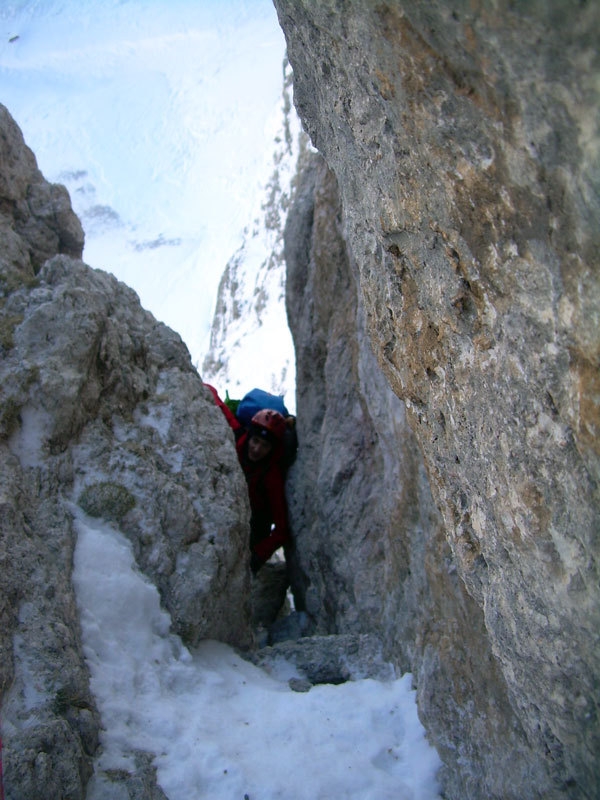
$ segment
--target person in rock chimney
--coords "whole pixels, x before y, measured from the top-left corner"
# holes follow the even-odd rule
[[[288,548],[291,544],[285,488],[285,476],[284,443],[287,427],[286,418],[274,409],[262,409],[253,416],[249,428],[244,427],[231,410],[221,399],[214,387],[204,384],[211,392],[216,403],[223,413],[234,433],[238,458],[247,482],[251,510],[250,533],[251,567],[254,575],[279,547]]]

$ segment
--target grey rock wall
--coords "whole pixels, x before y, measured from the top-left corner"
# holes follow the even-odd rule
[[[61,185],[47,183],[38,168],[35,157],[31,150],[25,145],[21,131],[4,106],[0,104],[0,232],[2,244],[0,252],[0,293],[4,293],[33,278],[47,258],[60,252],[80,259],[83,251],[84,236],[80,221],[72,210],[67,190]]]
[[[89,686],[89,677],[82,651],[78,611],[71,579],[76,538],[74,516],[84,513],[104,520],[130,539],[138,566],[157,586],[175,632],[191,645],[206,637],[245,647],[251,644],[247,534],[249,515],[246,485],[237,461],[232,434],[196,371],[180,338],[141,308],[136,294],[112,276],[58,252],[66,235],[56,214],[54,248],[39,249],[36,217],[19,226],[26,205],[2,200],[2,226],[24,259],[2,265],[3,294],[0,300],[0,698],[6,800],[84,798],[101,723]],[[32,174],[40,184],[40,195],[55,196],[36,171],[35,162],[12,122],[4,110],[0,123],[0,141],[12,141],[13,160],[2,161],[0,186],[27,185]],[[123,777],[123,791],[154,779],[144,754],[136,754],[141,774]],[[63,215],[69,231],[74,219],[71,212]],[[11,208],[20,208],[11,222]],[[44,264],[32,266],[38,255]]]
[[[319,633],[344,633],[384,631],[386,640],[402,643],[414,638],[412,614],[407,613],[407,603],[412,609],[413,599],[405,596],[410,574],[410,540],[433,538],[441,523],[429,492],[415,438],[407,424],[404,405],[390,389],[376,361],[366,333],[363,307],[357,292],[356,280],[343,236],[340,204],[335,178],[320,157],[312,155],[300,172],[296,195],[285,230],[287,309],[296,350],[297,372],[297,425],[300,448],[288,480],[290,516],[297,543],[295,558],[297,590]],[[393,653],[408,666],[408,651]]]
[[[307,130],[338,180],[343,210],[343,227],[358,280],[373,348],[395,394],[405,402],[445,530],[445,543],[425,553],[426,582],[436,602],[427,640],[417,633],[415,662],[421,714],[449,769],[444,781],[449,798],[597,797],[599,734],[597,710],[600,676],[598,578],[598,357],[600,341],[598,102],[598,4],[544,3],[386,2],[275,0],[294,72],[295,103]],[[328,411],[337,418],[339,403],[313,419],[313,448],[329,447],[336,429],[319,430]],[[333,565],[335,594],[345,592],[360,564]],[[313,351],[315,375],[326,371],[327,344]],[[437,579],[443,557],[456,569],[456,580]],[[353,624],[352,593],[335,624]],[[358,460],[365,445],[358,438],[342,440]],[[314,282],[325,293],[341,283],[328,276]],[[334,356],[349,366],[351,359],[346,341]],[[372,590],[378,592],[382,572],[373,570]],[[464,647],[462,664],[453,652],[458,643]],[[459,727],[452,706],[464,712]],[[471,621],[473,638],[463,639]],[[333,474],[343,459],[335,455]]]
[[[484,771],[487,790],[502,796],[506,786],[493,775],[511,774],[514,786],[534,781],[546,785],[544,769],[531,763],[525,734],[511,708],[505,680],[493,657],[482,611],[466,591],[432,497],[417,440],[408,425],[404,407],[386,383],[367,339],[362,305],[355,283],[356,267],[351,263],[344,239],[336,180],[318,155],[300,169],[296,196],[286,226],[287,297],[288,313],[297,351],[298,455],[288,479],[290,514],[297,547],[290,561],[297,603],[309,616],[305,632],[343,636],[369,635],[379,637],[387,660],[416,677],[420,712],[446,764],[441,777],[447,788],[459,783],[462,796],[467,782],[478,788]],[[478,777],[465,779],[466,765],[477,764]],[[454,774],[459,758],[464,774]]]

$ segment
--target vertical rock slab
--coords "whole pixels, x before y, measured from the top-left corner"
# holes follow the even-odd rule
[[[388,642],[402,643],[415,637],[404,630],[412,615],[405,613],[410,600],[404,596],[410,573],[409,544],[413,536],[430,537],[440,522],[430,497],[415,439],[407,424],[404,405],[389,388],[373,354],[365,327],[364,312],[342,230],[341,210],[336,179],[319,156],[313,155],[300,172],[296,196],[286,224],[285,238],[287,309],[296,350],[299,453],[288,480],[291,522],[297,540],[298,584],[303,603],[321,633],[348,633],[381,631]],[[410,663],[406,651],[394,655]]]
[[[597,709],[600,672],[598,578],[599,460],[598,441],[600,310],[598,218],[599,202],[598,32],[600,11],[596,3],[570,7],[563,3],[474,5],[462,2],[294,2],[275,0],[294,72],[295,104],[312,139],[338,178],[349,247],[357,265],[369,332],[379,360],[395,393],[406,402],[409,421],[418,439],[459,578],[481,615],[493,662],[506,684],[515,726],[525,732],[521,756],[530,767],[516,779],[498,763],[465,761],[457,754],[448,791],[452,797],[593,797],[600,782],[597,754],[600,744]],[[462,666],[476,683],[488,680],[479,662]],[[472,731],[472,742],[482,737],[503,746],[493,730]]]
[[[86,784],[92,772],[92,757],[98,745],[100,721],[89,686],[89,675],[82,651],[78,611],[70,579],[75,537],[71,516],[59,498],[56,475],[23,469],[5,441],[0,441],[0,566],[2,574],[0,593],[0,686],[4,779],[7,800],[31,800],[42,796],[84,798]]]
[[[494,784],[493,772],[510,774],[515,786],[530,779],[534,772],[542,785],[545,771],[529,763],[525,733],[511,710],[506,682],[493,657],[482,611],[464,588],[438,512],[433,503],[420,451],[407,421],[404,407],[386,383],[369,344],[355,273],[344,239],[336,180],[318,155],[300,168],[296,197],[286,224],[287,306],[297,352],[298,431],[301,445],[288,481],[290,513],[297,548],[291,560],[295,596],[319,633],[378,636],[388,659],[416,676],[419,708],[439,751],[446,761],[444,780],[446,787],[466,782],[455,778],[452,767],[458,759],[488,773],[487,786],[502,795],[503,786]]]

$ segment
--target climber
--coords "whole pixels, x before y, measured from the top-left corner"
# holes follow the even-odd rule
[[[260,410],[252,417],[249,427],[245,428],[221,399],[212,385],[204,384],[212,393],[216,403],[221,409],[235,435],[238,458],[247,481],[251,511],[250,532],[251,568],[255,574],[279,547],[291,545],[284,483],[285,479],[283,461],[286,420],[279,412],[271,409]]]

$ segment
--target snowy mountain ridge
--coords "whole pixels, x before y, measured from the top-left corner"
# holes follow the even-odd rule
[[[216,386],[223,395],[227,389],[232,397],[240,397],[255,385],[285,397],[287,406],[291,411],[295,404],[295,365],[293,344],[288,326],[285,305],[285,265],[283,251],[283,232],[299,163],[309,147],[308,138],[302,130],[292,103],[292,73],[287,60],[284,64],[283,89],[273,141],[274,146],[271,167],[256,204],[252,224],[245,229],[242,245],[228,262],[220,282],[210,339],[210,347],[202,369],[203,378]]]
[[[93,267],[108,270],[135,290],[144,306],[182,336],[197,366],[206,355],[218,284],[227,261],[240,245],[265,168],[275,111],[281,95],[281,64],[286,48],[271,0],[204,0],[200,4],[182,0],[109,0],[82,2],[71,0],[22,0],[0,4],[0,98],[20,127],[47,180],[66,185],[86,234],[84,260]]]

